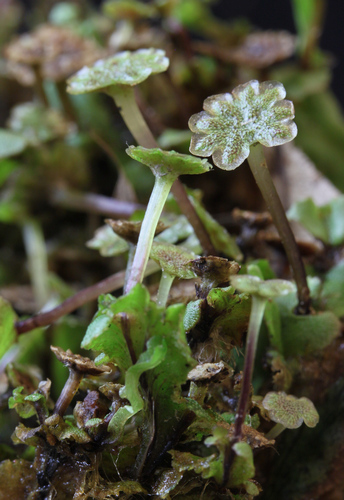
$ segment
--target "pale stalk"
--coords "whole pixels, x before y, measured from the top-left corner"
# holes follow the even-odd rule
[[[142,282],[144,275],[155,233],[156,228],[174,179],[174,177],[169,179],[165,176],[156,178],[155,182],[145,214],[142,224],[136,249],[129,277],[124,292],[126,294],[138,283]]]
[[[170,290],[173,283],[175,277],[171,275],[163,270],[162,271],[162,272],[157,295],[157,305],[162,308],[165,308],[166,306]]]
[[[227,484],[230,474],[230,470],[236,455],[233,446],[242,439],[242,427],[244,422],[251,390],[251,384],[258,339],[267,299],[253,294],[246,344],[244,368],[242,378],[241,389],[238,407],[235,420],[233,437],[227,446],[225,451],[224,468],[223,485]]]

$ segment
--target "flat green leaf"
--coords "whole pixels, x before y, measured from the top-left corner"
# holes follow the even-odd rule
[[[331,311],[319,312],[313,315],[312,314],[304,316],[294,314],[289,309],[281,308],[281,333],[283,345],[283,351],[286,358],[291,357],[306,356],[320,351],[329,345],[335,338],[339,336],[341,329],[341,325],[339,320]]]
[[[119,85],[127,85],[131,86],[136,85],[144,81],[152,74],[163,72],[168,68],[169,62],[163,50],[151,48],[149,49],[140,49],[134,52],[126,51],[120,52],[114,56],[104,60],[98,60],[92,68],[85,67],[68,80],[68,86],[67,91],[73,94],[80,94],[100,90],[110,86]]]
[[[167,448],[171,448],[171,444],[176,438],[184,418],[189,413],[186,409],[182,395],[182,385],[186,382],[189,371],[195,366],[196,362],[191,355],[191,351],[186,339],[183,323],[185,307],[182,303],[167,308],[163,322],[156,327],[156,335],[166,342],[167,350],[165,359],[155,368],[146,373],[147,384],[154,403],[154,412],[155,432],[154,445],[150,450],[147,464],[148,470]],[[147,434],[151,432],[148,427]]]
[[[180,175],[192,175],[206,173],[212,169],[212,165],[207,160],[196,158],[195,156],[179,153],[175,151],[165,151],[158,148],[153,148],[149,149],[141,146],[130,146],[126,149],[126,153],[132,158],[142,163],[150,168],[155,176],[156,177],[167,177],[176,178]]]
[[[154,336],[147,343],[147,350],[143,352],[135,364],[128,369],[125,376],[125,385],[120,392],[120,396],[129,400],[131,406],[127,405],[119,409],[112,418],[109,424],[108,430],[114,435],[120,437],[123,431],[124,426],[129,419],[145,408],[145,403],[142,392],[140,390],[140,385],[139,381],[142,374],[148,370],[151,370],[160,364],[165,359],[167,351],[166,342],[161,338]]]
[[[325,59],[322,65],[315,67],[303,69],[301,68],[299,63],[281,65],[277,66],[271,70],[270,75],[271,78],[278,81],[282,81],[287,91],[289,98],[298,103],[312,94],[317,94],[326,91],[328,88],[332,78],[331,68],[329,62]],[[296,104],[296,115],[298,118],[298,104]]]
[[[36,414],[36,410],[32,401],[27,401],[25,393],[23,395],[24,387],[22,386],[13,389],[13,394],[8,401],[8,405],[10,409],[15,409],[18,414],[21,418],[29,418]]]
[[[0,296],[0,360],[2,357],[16,340],[17,338],[17,333],[14,325],[17,317],[13,309],[9,303],[4,299]]]
[[[5,129],[0,129],[0,159],[5,158],[16,155],[24,151],[28,145],[26,138],[19,134],[10,131]]]
[[[169,149],[189,143],[191,136],[191,132],[188,130],[167,129],[159,136],[158,141],[159,146],[164,149]]]
[[[236,242],[234,237],[230,236],[227,230],[212,217],[206,210],[200,201],[193,197],[191,199],[196,211],[209,235],[211,241],[216,250],[220,253],[239,262],[243,259],[243,255]]]
[[[164,242],[168,243],[175,244],[182,240],[185,240],[191,236],[194,232],[192,227],[184,215],[179,215],[174,218],[173,217],[172,221],[169,219],[167,220],[169,227],[155,237],[155,242]]]
[[[233,466],[230,473],[229,482],[229,487],[235,487],[245,483],[248,480],[254,477],[255,473],[255,470],[253,458],[253,454],[252,450],[248,444],[244,442],[239,442],[234,445],[233,448],[236,454],[236,456],[233,462]]]
[[[119,236],[107,225],[105,225],[97,229],[93,238],[87,242],[87,247],[94,249],[99,250],[100,255],[104,257],[110,257],[120,255],[128,250],[128,243],[124,239]]]
[[[333,267],[326,275],[321,293],[321,298],[324,305],[326,309],[331,311],[339,317],[344,317],[344,262],[342,259],[338,264]]]
[[[299,222],[312,234],[316,237],[327,243],[329,243],[328,233],[325,219],[329,214],[329,208],[319,207],[315,205],[314,201],[310,198],[293,204],[288,211],[288,218]]]
[[[87,330],[84,338],[81,344],[83,348],[95,350],[104,354],[99,360],[101,363],[110,362],[117,364],[123,374],[131,366],[133,362],[130,352],[132,348],[133,354],[137,359],[142,352],[145,342],[149,335],[148,328],[156,313],[156,305],[150,301],[149,293],[143,285],[137,285],[127,295],[123,296],[116,300],[107,296],[104,301],[100,301],[99,310]]]
[[[265,307],[264,316],[265,323],[267,327],[269,335],[270,344],[272,348],[276,350],[279,354],[283,354],[283,346],[281,326],[281,321],[280,312],[278,307],[276,303],[272,301],[268,301]]]
[[[147,343],[147,349],[140,356],[137,362],[128,369],[125,376],[125,385],[120,392],[121,397],[129,400],[131,404],[133,413],[136,413],[144,408],[144,401],[139,388],[139,380],[142,373],[157,367],[165,359],[167,352],[167,346],[165,341],[157,336],[153,336]]]
[[[71,129],[71,125],[63,116],[59,111],[51,108],[47,108],[40,104],[30,102],[28,103],[20,104],[16,106],[11,110],[11,114],[8,121],[9,128],[14,132],[21,135],[31,145],[39,145],[40,143],[64,136],[69,133]]]
[[[343,169],[337,167],[342,161],[344,154],[344,122],[343,115],[340,104],[331,92],[327,91],[311,95],[296,104],[296,111],[299,133],[296,139],[296,143],[307,155],[321,172],[330,179],[335,186],[342,191],[344,191],[344,174]]]
[[[298,34],[299,40],[299,46],[301,53],[306,48],[309,36],[310,36],[313,25],[315,19],[317,4],[317,0],[292,0],[292,4],[295,22]]]
[[[331,200],[328,204],[321,206],[317,206],[310,198],[292,205],[288,212],[289,219],[299,221],[311,234],[320,239],[325,243],[333,245],[338,245],[344,243],[344,196]]]
[[[91,323],[87,329],[86,334],[80,346],[86,349],[91,349],[102,354],[98,356],[95,360],[97,364],[112,362],[117,365],[121,372],[124,373],[132,363],[128,346],[121,329],[118,325],[113,323],[111,318],[107,315],[97,313],[96,317]]]

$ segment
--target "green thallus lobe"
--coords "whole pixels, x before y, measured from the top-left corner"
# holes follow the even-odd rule
[[[248,159],[249,165],[265,201],[271,213],[294,274],[297,285],[299,303],[297,311],[304,314],[309,312],[310,302],[310,296],[304,268],[298,248],[280,200],[269,173],[264,156],[262,145],[269,147],[280,145],[293,140],[297,133],[297,127],[293,121],[294,115],[293,103],[283,99],[286,95],[285,89],[281,83],[271,81],[260,83],[256,79],[235,88],[231,93],[216,95],[207,98],[204,102],[204,110],[190,117],[189,126],[193,134],[190,147],[190,152],[198,156],[212,156],[215,165],[225,170],[232,170],[241,165],[244,160]]]

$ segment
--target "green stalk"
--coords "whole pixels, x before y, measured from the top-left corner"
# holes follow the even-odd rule
[[[157,297],[157,305],[162,308],[165,308],[166,306],[170,290],[173,283],[175,277],[168,273],[163,270],[162,271]]]
[[[270,440],[274,439],[282,433],[286,428],[283,424],[279,423],[278,422],[275,426],[274,425],[266,435],[265,433],[265,438]]]
[[[137,283],[141,283],[143,279],[157,225],[164,206],[174,180],[174,178],[168,178],[164,176],[162,177],[156,177],[155,182],[142,224],[136,250],[128,280],[124,292],[126,295]]]
[[[138,144],[146,148],[157,148],[159,147],[142,114],[137,104],[134,93],[133,87],[120,85],[107,87],[107,93],[114,99],[115,103],[118,108],[125,123]],[[189,198],[183,185],[179,179],[176,178],[171,190],[180,208],[187,218],[194,229],[196,235],[206,255],[216,255],[216,251],[204,226]]]
[[[235,457],[235,453],[232,446],[242,439],[242,428],[245,418],[250,395],[252,377],[259,333],[267,300],[257,295],[252,295],[252,303],[246,344],[245,359],[238,409],[236,415],[233,438],[227,446],[225,451],[224,468],[223,485],[226,485],[228,481],[231,467]]]
[[[251,384],[258,339],[267,299],[254,294],[252,297],[252,303],[245,352],[245,359],[239,404],[235,422],[235,427],[232,445],[239,441],[242,436],[242,425],[243,425],[247,409],[250,393]]]
[[[148,148],[157,148],[158,145],[143,116],[138,106],[136,101],[133,87],[118,85],[114,86],[108,87],[107,92],[114,100],[116,105],[117,106],[124,121],[137,143],[142,146]]]
[[[293,272],[297,288],[298,298],[298,305],[296,311],[299,314],[308,314],[310,310],[310,292],[307,283],[306,274],[298,246],[288,221],[283,207],[273,182],[266,163],[263,148],[259,143],[252,147],[248,160],[252,173],[261,192],[279,234],[289,262]]]

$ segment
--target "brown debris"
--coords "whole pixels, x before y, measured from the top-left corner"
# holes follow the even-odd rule
[[[137,244],[138,239],[142,223],[141,221],[134,221],[120,220],[106,219],[105,221],[113,230],[116,234],[130,243]],[[155,232],[155,236],[159,234],[167,228],[165,224],[159,221]]]
[[[82,373],[85,375],[89,375],[94,376],[112,372],[111,371],[111,368],[107,365],[96,366],[94,362],[90,359],[82,356],[78,354],[73,354],[71,350],[69,349],[66,351],[59,347],[51,346],[50,348],[57,358],[60,361],[66,366],[71,369]]]
[[[228,376],[228,366],[222,361],[216,363],[208,363],[200,364],[190,371],[188,375],[188,379],[194,382],[198,381],[208,381],[212,380],[213,381],[217,380],[219,381],[223,378]]]
[[[99,418],[103,419],[109,411],[108,405],[104,401],[105,398],[97,391],[90,391],[82,402],[78,401],[74,409],[73,414],[76,420],[78,427],[84,428],[88,420],[95,418]]]

